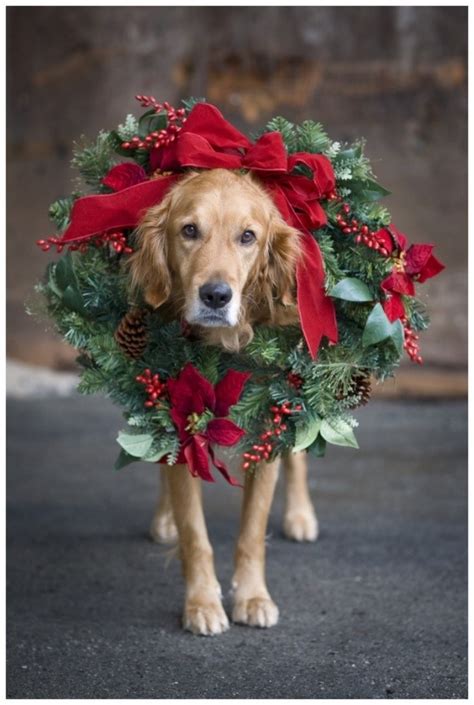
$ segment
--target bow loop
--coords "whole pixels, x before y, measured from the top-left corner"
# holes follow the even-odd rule
[[[222,113],[214,106],[208,103],[197,103],[190,113],[180,133],[180,136],[189,133],[198,134],[209,142],[209,144],[219,150],[232,149],[248,149],[251,145],[251,141],[223,117]]]
[[[280,132],[269,132],[262,135],[255,144],[251,145],[242,159],[242,166],[253,171],[287,173],[288,169],[288,160],[286,151]]]

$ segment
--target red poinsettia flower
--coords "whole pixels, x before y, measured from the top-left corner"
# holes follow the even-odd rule
[[[175,379],[168,380],[167,385],[171,408],[170,415],[177,429],[181,443],[181,448],[177,463],[187,463],[193,476],[198,476],[207,481],[215,481],[209,469],[209,456],[214,465],[224,476],[230,484],[239,485],[238,481],[230,475],[224,463],[215,457],[212,445],[231,446],[236,444],[246,432],[227,417],[231,406],[239,400],[245,383],[251,375],[230,369],[215,387],[189,362]]]
[[[407,248],[407,237],[391,225],[389,229],[381,229],[391,238],[387,238],[387,248],[390,253],[398,252],[392,272],[383,280],[381,287],[388,296],[383,304],[386,315],[391,322],[401,318],[405,315],[405,311],[402,296],[415,296],[415,282],[422,283],[428,279],[437,275],[444,269],[444,265],[432,254],[435,245],[427,244],[414,244]]]
[[[111,168],[107,174],[102,180],[103,184],[116,192],[135,185],[147,180],[148,178],[144,169],[136,163],[130,162],[123,162]]]

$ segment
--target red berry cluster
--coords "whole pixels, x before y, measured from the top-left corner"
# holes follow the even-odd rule
[[[300,389],[303,384],[303,380],[301,376],[294,372],[290,371],[287,376],[288,383],[296,389]]]
[[[366,224],[362,224],[355,218],[350,218],[351,208],[348,203],[342,203],[342,213],[336,214],[336,223],[338,228],[346,235],[355,235],[355,240],[356,244],[362,243],[371,249],[378,251],[382,255],[386,257],[390,254],[386,248],[384,243],[378,239],[376,231],[371,231]]]
[[[401,320],[404,328],[404,348],[411,359],[414,362],[421,364],[423,363],[423,359],[420,353],[419,341],[419,337],[409,326],[407,318],[403,317]]]
[[[166,382],[161,382],[159,374],[152,374],[151,370],[147,368],[142,374],[136,377],[136,381],[144,385],[148,396],[148,398],[144,403],[145,408],[160,407],[159,399],[164,396],[167,390]]]
[[[61,253],[64,247],[68,246],[68,248],[73,250],[73,245],[67,245],[67,243],[62,243],[60,237],[52,236],[45,239],[40,239],[36,241],[37,246],[44,252],[49,251],[52,247],[56,246],[57,253]],[[74,246],[74,250],[75,249],[79,249],[79,246]]]
[[[65,247],[70,251],[78,251],[82,253],[86,252],[90,245],[97,247],[101,247],[109,243],[117,253],[131,254],[134,250],[127,243],[127,239],[124,233],[120,231],[118,232],[104,233],[93,238],[79,243],[75,242],[67,243],[62,242],[60,237],[52,236],[45,239],[37,240],[36,244],[45,252],[50,250],[54,246],[58,254],[62,252]]]
[[[138,136],[134,136],[128,141],[122,142],[122,149],[146,149],[148,150],[162,146],[167,146],[175,140],[178,133],[186,121],[186,112],[184,108],[176,109],[167,102],[162,103],[158,103],[154,97],[148,96],[137,95],[136,99],[141,103],[142,107],[152,107],[158,115],[158,113],[166,112],[167,120],[167,127],[158,131],[154,131],[149,134],[143,139]]]
[[[252,452],[247,452],[243,453],[244,462],[242,466],[243,470],[248,470],[252,465],[269,459],[274,447],[271,438],[280,436],[282,432],[287,431],[286,417],[294,413],[302,410],[302,406],[298,403],[292,410],[291,403],[287,401],[280,405],[269,407],[273,415],[272,420],[272,428],[268,430],[260,435],[261,444],[254,444],[252,447]]]
[[[114,250],[118,253],[131,254],[134,250],[127,243],[127,239],[124,233],[120,231],[116,231],[118,232],[105,233],[95,238],[95,246],[99,247],[108,244],[110,244]]]

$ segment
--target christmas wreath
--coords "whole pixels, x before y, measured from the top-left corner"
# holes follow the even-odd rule
[[[54,203],[49,212],[59,234],[37,242],[44,251],[54,248],[64,256],[48,264],[44,279],[37,287],[46,311],[65,340],[80,351],[78,359],[82,372],[79,390],[83,393],[103,392],[124,408],[128,427],[117,436],[121,449],[116,469],[140,459],[148,462],[187,463],[193,475],[212,481],[211,463],[232,483],[236,482],[215,454],[215,446],[233,446],[241,453],[244,471],[252,471],[258,463],[291,449],[324,455],[327,443],[357,447],[351,410],[369,400],[372,378],[380,381],[393,374],[404,351],[417,363],[421,363],[417,333],[429,325],[425,308],[416,297],[415,286],[443,270],[429,244],[409,245],[405,236],[392,224],[388,211],[377,202],[388,193],[375,179],[361,140],[351,145],[330,141],[321,124],[308,120],[297,126],[279,116],[251,141],[232,126],[215,107],[202,100],[187,100],[179,110],[146,96],[136,96],[145,111],[138,120],[130,114],[116,130],[99,133],[94,143],[75,145],[72,164],[80,176],[73,194]],[[209,346],[190,335],[185,321],[164,321],[159,309],[152,310],[141,300],[132,299],[124,260],[135,250],[134,230],[143,211],[158,202],[189,168],[207,169],[216,167],[252,171],[269,191],[284,218],[301,232],[302,255],[297,273],[297,296],[300,325],[273,328],[259,325],[251,342],[237,354]]]

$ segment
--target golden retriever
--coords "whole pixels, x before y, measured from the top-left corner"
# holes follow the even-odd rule
[[[174,186],[161,203],[146,213],[138,229],[138,249],[130,260],[132,284],[141,289],[147,302],[168,312],[169,316],[184,319],[203,340],[236,352],[251,340],[255,323],[282,325],[298,321],[295,297],[295,271],[299,252],[298,231],[286,224],[263,185],[250,175],[222,169],[187,174]],[[225,631],[230,625],[221,603],[221,590],[215,574],[212,549],[207,534],[201,499],[201,480],[192,477],[185,464],[162,468],[161,493],[151,525],[151,537],[162,543],[178,539],[186,587],[183,626],[195,634],[213,635]],[[246,473],[240,530],[235,557],[235,570],[232,582],[234,602],[232,621],[260,627],[270,627],[278,622],[278,610],[267,589],[265,577],[265,532],[278,472],[279,461],[262,464],[255,473]],[[308,490],[305,453],[290,454],[283,458],[286,480],[285,535],[294,540],[316,540],[318,531],[317,520]]]

